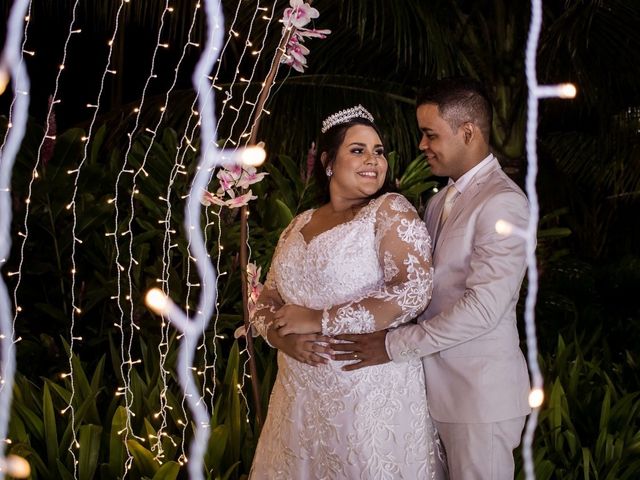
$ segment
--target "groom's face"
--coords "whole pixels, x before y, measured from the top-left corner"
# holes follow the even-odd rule
[[[441,116],[438,106],[434,104],[423,104],[417,108],[417,120],[422,136],[418,147],[425,155],[428,163],[434,175],[452,178],[455,182],[465,171],[466,144],[463,131],[459,127],[455,132],[451,127],[450,123]]]

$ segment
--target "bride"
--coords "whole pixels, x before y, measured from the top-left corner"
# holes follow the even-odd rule
[[[360,105],[331,115],[323,123],[318,148],[320,167],[328,188],[328,202],[317,209],[306,211],[294,218],[281,236],[251,324],[278,351],[278,373],[271,395],[267,418],[259,440],[250,475],[250,479],[424,479],[441,478],[441,447],[428,412],[422,363],[419,359],[408,363],[390,363],[348,372],[341,370],[348,362],[332,360],[321,353],[327,351],[322,341],[340,333],[362,333],[391,328],[416,317],[427,306],[432,288],[431,241],[426,228],[413,207],[402,195],[390,193],[382,194],[388,166],[379,132],[370,113]]]

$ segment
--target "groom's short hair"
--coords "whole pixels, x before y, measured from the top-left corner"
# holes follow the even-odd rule
[[[450,77],[433,81],[418,94],[416,107],[426,104],[435,104],[438,108],[441,115],[450,125],[454,132],[465,122],[472,122],[479,128],[485,140],[489,144],[493,113],[492,106],[484,86],[479,82],[467,77]]]

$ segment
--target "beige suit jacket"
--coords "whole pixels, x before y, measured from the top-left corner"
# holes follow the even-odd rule
[[[435,239],[433,256],[434,286],[431,302],[416,324],[405,325],[388,333],[386,342],[388,354],[396,363],[422,356],[425,370],[429,408],[433,419],[442,422],[477,423],[495,422],[525,415],[530,412],[528,404],[529,380],[525,361],[520,347],[516,321],[516,306],[525,269],[525,245],[523,239],[515,235],[505,237],[496,233],[495,224],[500,218],[525,229],[528,219],[528,202],[522,191],[503,172],[497,160],[493,159],[475,175],[469,185],[456,201],[442,230],[437,231],[444,200],[444,190],[433,197],[427,208],[425,219],[429,231]]]

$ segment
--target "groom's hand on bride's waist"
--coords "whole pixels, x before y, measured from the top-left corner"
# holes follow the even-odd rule
[[[347,334],[337,335],[331,345],[333,352],[332,357],[334,360],[349,361],[355,362],[341,368],[346,371],[350,371],[365,367],[387,363],[391,361],[387,353],[385,343],[387,330],[383,330],[365,334]]]

